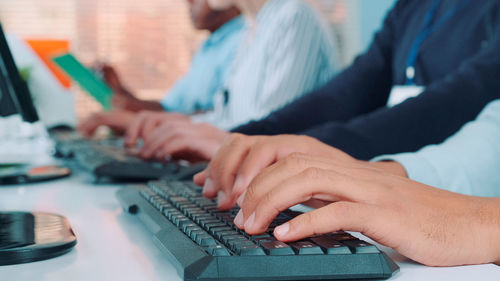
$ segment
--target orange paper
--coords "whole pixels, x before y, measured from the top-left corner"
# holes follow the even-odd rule
[[[30,39],[25,40],[35,52],[41,59],[59,81],[64,88],[70,88],[71,84],[71,80],[50,60],[55,55],[69,52],[69,41],[65,40],[48,40]]]

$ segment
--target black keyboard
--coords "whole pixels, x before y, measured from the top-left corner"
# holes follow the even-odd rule
[[[390,278],[399,267],[385,254],[375,246],[359,239],[346,232],[338,232],[317,236],[291,243],[284,243],[273,237],[273,228],[287,221],[299,213],[291,211],[282,212],[270,226],[267,232],[260,235],[250,236],[235,227],[233,220],[238,210],[222,211],[218,210],[215,201],[202,197],[201,188],[190,182],[174,181],[154,181],[144,185],[130,186],[119,191],[117,195],[124,209],[129,212],[138,216],[153,234],[154,240],[176,268],[179,275],[185,280],[313,280]]]
[[[92,173],[98,178],[108,178],[116,180],[128,180],[141,181],[153,180],[162,178],[180,180],[189,179],[196,173],[202,170],[206,167],[205,163],[190,165],[182,165],[176,162],[164,162],[146,161],[128,154],[124,148],[122,139],[117,139],[91,140],[75,137],[69,137],[65,139],[56,140],[56,156],[75,160],[79,166]]]

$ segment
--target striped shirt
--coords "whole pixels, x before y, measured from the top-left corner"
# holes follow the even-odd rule
[[[216,95],[214,99],[214,111],[192,117],[195,122],[209,122],[222,129],[229,129],[256,119],[261,119],[273,111],[289,103],[306,93],[311,91],[327,82],[335,73],[337,61],[337,53],[329,30],[319,14],[308,4],[300,0],[269,0],[260,10],[256,18],[256,26],[252,27],[247,23],[244,36],[238,50],[229,75],[224,87]]]

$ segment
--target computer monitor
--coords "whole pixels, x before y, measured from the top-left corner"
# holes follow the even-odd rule
[[[29,89],[25,81],[21,77],[9,48],[6,37],[0,22],[0,80],[4,82],[5,90],[2,86],[2,96],[9,96],[14,107],[22,117],[24,121],[33,123],[39,120],[38,115],[33,103]]]
[[[17,110],[10,96],[7,83],[10,82],[2,75],[0,75],[0,117],[6,117],[15,114],[17,114]]]

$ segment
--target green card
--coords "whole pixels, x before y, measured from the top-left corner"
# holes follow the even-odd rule
[[[105,110],[110,110],[112,107],[111,99],[112,101],[113,92],[106,83],[96,76],[92,71],[87,68],[82,64],[71,54],[67,53],[68,54],[59,55],[52,58],[52,61],[56,63],[63,71],[75,81],[87,92],[96,100],[102,105]]]

